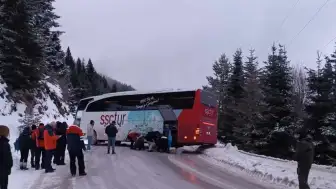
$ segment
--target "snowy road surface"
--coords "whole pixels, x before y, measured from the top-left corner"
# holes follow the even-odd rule
[[[92,151],[85,154],[86,168],[88,175],[83,177],[71,177],[69,171],[69,165],[54,167],[57,169],[55,173],[46,174],[42,173],[40,178],[34,183],[31,189],[174,189],[178,188],[193,189],[271,189],[271,186],[261,186],[261,184],[256,184],[250,179],[245,179],[239,176],[231,174],[223,169],[210,164],[195,155],[172,155],[156,153],[151,153],[143,151],[135,151],[131,150],[127,147],[117,147],[116,151],[117,155],[106,154],[106,146],[96,146]]]

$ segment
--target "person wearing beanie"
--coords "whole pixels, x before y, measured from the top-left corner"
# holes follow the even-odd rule
[[[37,147],[35,153],[35,169],[38,170],[40,169],[40,166],[43,170],[45,167],[45,152],[44,137],[44,133],[45,127],[43,123],[40,123],[38,127],[32,134],[32,139],[36,141],[36,145]],[[40,165],[41,158],[42,156],[42,161]]]
[[[56,151],[55,149],[54,159],[54,163],[58,165],[65,165],[65,159],[66,141],[66,131],[67,127],[64,123],[57,121],[56,124],[56,132],[55,130],[56,135],[58,135],[61,137],[57,140]]]
[[[31,128],[31,147],[30,149],[31,159],[30,163],[31,161],[31,167],[34,168],[35,168],[35,163],[36,151],[37,147],[36,142],[34,137],[33,139],[34,135],[33,137],[35,131],[37,128],[37,126],[36,125],[32,125]]]
[[[74,176],[76,175],[76,159],[77,159],[79,175],[81,176],[85,176],[86,175],[85,171],[85,167],[83,150],[85,150],[85,145],[83,140],[80,138],[84,136],[84,135],[81,128],[75,125],[71,125],[67,130],[67,139],[68,149],[70,160],[70,171],[73,177]]]
[[[7,189],[8,187],[8,177],[11,173],[12,165],[13,167],[13,162],[11,150],[9,143],[9,138],[8,140],[9,134],[9,129],[7,126],[1,125],[0,126],[0,171],[0,188],[3,189]]]
[[[27,166],[29,152],[31,145],[31,134],[30,127],[25,127],[21,133],[19,137],[19,141],[20,157],[20,169],[22,170],[26,170],[28,169]]]

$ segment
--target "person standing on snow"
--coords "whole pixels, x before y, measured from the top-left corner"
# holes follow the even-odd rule
[[[13,165],[13,162],[11,150],[9,143],[9,138],[8,140],[9,134],[9,129],[7,126],[1,125],[0,126],[0,171],[0,188],[3,189],[7,189],[8,187],[8,177],[11,173],[11,169]]]
[[[44,133],[45,127],[43,123],[40,123],[37,129],[32,134],[32,139],[36,141],[36,145],[37,147],[35,153],[35,169],[38,170],[41,168],[44,169],[45,167],[45,152],[44,137]],[[42,161],[40,165],[40,162],[42,156]]]
[[[55,134],[60,136],[60,137],[57,141],[56,149],[54,155],[54,163],[57,165],[65,165],[65,158],[66,140],[66,132],[67,126],[60,122],[56,122],[56,127]]]
[[[27,166],[28,157],[30,148],[31,148],[31,134],[30,127],[24,127],[24,128],[19,137],[18,143],[19,141],[20,157],[20,169],[22,170],[26,170],[28,169]]]
[[[314,146],[310,137],[311,136],[306,136],[306,134],[304,133],[300,133],[299,140],[296,145],[296,151],[294,159],[297,161],[298,165],[297,170],[299,185],[299,189],[310,189],[308,182],[309,173],[314,159]]]
[[[116,122],[115,121],[111,121],[113,122],[105,128],[105,133],[108,137],[108,149],[107,154],[110,154],[110,149],[112,145],[112,154],[115,154],[115,145],[116,135],[118,132],[118,130],[116,126]]]
[[[31,167],[34,168],[35,168],[35,162],[36,152],[37,148],[36,143],[34,136],[35,130],[36,132],[37,127],[36,125],[32,125],[31,128],[31,145],[30,149],[31,159]]]
[[[94,128],[93,130],[94,125],[94,121],[92,119],[89,124],[87,126],[87,134],[86,132],[88,142],[87,147],[88,152],[90,150],[91,150],[92,141],[94,133]]]
[[[48,173],[56,171],[54,170],[56,169],[52,168],[51,161],[52,163],[52,158],[56,148],[57,141],[59,138],[59,136],[55,135],[54,131],[51,125],[49,125],[49,124],[45,126],[44,135],[44,143],[46,152],[45,157],[45,172]]]
[[[51,161],[53,164],[57,164],[56,160],[57,162],[57,157],[54,156],[57,156],[57,144],[56,142],[56,147],[52,153]],[[55,121],[51,121],[53,122],[50,122],[50,124],[55,135],[56,133],[57,123]]]
[[[70,160],[70,171],[72,176],[76,176],[76,158],[78,162],[78,168],[79,176],[84,176],[86,175],[85,168],[84,157],[83,150],[85,150],[85,145],[81,138],[84,135],[80,127],[79,127],[75,125],[71,125],[67,130],[67,139],[68,149]]]

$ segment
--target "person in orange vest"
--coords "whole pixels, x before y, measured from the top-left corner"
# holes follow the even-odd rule
[[[51,125],[49,124],[48,123],[45,127],[44,134],[44,145],[46,153],[45,156],[45,172],[48,173],[56,171],[54,170],[56,169],[52,168],[51,162],[52,160],[53,154],[56,148],[57,140],[58,140],[60,136],[55,135],[54,131]]]
[[[84,141],[80,138],[84,135],[81,128],[75,125],[71,125],[67,130],[67,139],[68,149],[70,160],[70,171],[73,177],[74,176],[76,175],[76,159],[78,160],[78,164],[79,176],[84,176],[86,175],[85,168],[84,157],[83,150],[85,150],[85,146]]]
[[[32,139],[36,141],[35,161],[35,169],[38,170],[41,168],[44,169],[45,167],[45,154],[44,137],[44,133],[45,127],[43,123],[40,123],[37,129],[33,132],[32,133]],[[42,161],[40,165],[41,157],[42,155]]]

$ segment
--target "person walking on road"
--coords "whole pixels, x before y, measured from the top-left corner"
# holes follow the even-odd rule
[[[36,132],[37,127],[36,125],[32,125],[31,128],[31,135],[30,133],[31,138],[31,142],[30,153],[31,157],[30,159],[31,167],[34,168],[35,168],[35,160],[37,147],[36,142],[34,137],[34,133]]]
[[[51,125],[49,125],[49,124],[45,126],[44,135],[44,143],[46,152],[45,157],[45,172],[48,173],[54,172],[55,170],[56,169],[52,168],[51,161],[52,163],[52,158],[56,148],[57,141],[59,138],[59,136],[55,135],[54,131]]]
[[[36,145],[37,147],[35,153],[35,169],[38,170],[41,168],[44,169],[45,167],[45,152],[44,137],[44,133],[45,127],[43,123],[40,123],[37,129],[32,134],[32,139],[36,141]],[[41,159],[42,157],[42,162]],[[40,163],[41,160],[41,164]]]
[[[295,157],[294,157],[298,164],[297,170],[299,185],[299,189],[310,189],[308,182],[309,173],[314,159],[314,146],[310,137],[303,133],[300,133],[299,140],[296,145],[296,150]]]
[[[115,154],[115,143],[116,135],[118,132],[118,130],[116,126],[116,122],[115,121],[111,121],[113,122],[105,128],[105,133],[108,137],[108,149],[107,154],[110,154],[110,149],[112,145],[112,154]]]
[[[9,129],[7,126],[1,125],[0,126],[0,171],[0,189],[8,189],[8,178],[11,173],[11,170],[13,165],[13,161],[12,157],[11,148],[9,144],[9,138],[8,140],[9,134]]]
[[[29,151],[31,147],[31,134],[30,127],[24,127],[24,128],[19,137],[18,143],[19,141],[20,157],[20,169],[23,170],[27,170],[27,164],[29,153]]]
[[[86,175],[85,168],[84,157],[83,150],[85,150],[85,145],[81,138],[84,135],[80,127],[79,127],[75,125],[71,125],[67,130],[67,139],[68,149],[70,160],[70,171],[72,176],[76,176],[76,158],[78,162],[78,168],[79,176],[84,176]]]
[[[87,126],[87,134],[86,132],[87,136],[88,143],[87,146],[87,150],[90,151],[91,149],[92,141],[94,133],[94,128],[93,130],[94,125],[94,121],[92,119],[89,124]]]

